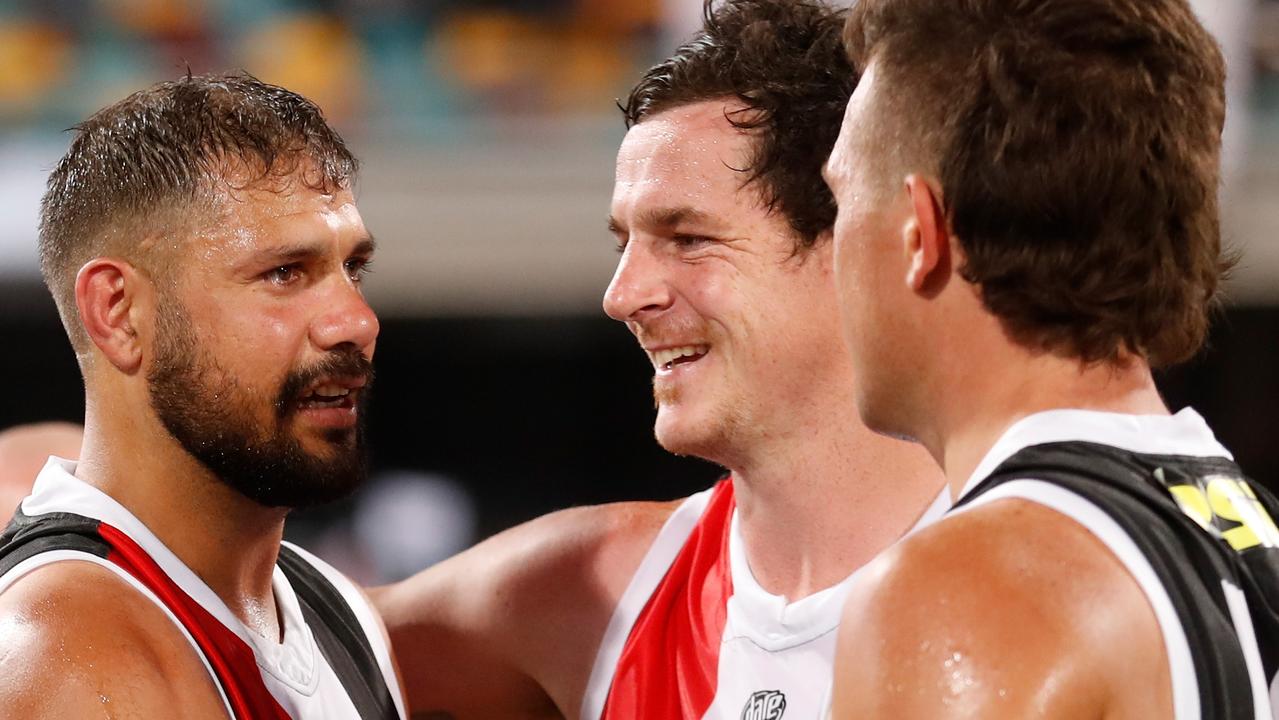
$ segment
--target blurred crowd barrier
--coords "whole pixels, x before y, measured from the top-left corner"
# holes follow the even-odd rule
[[[701,0],[8,0],[0,6],[0,127],[69,126],[90,111],[156,80],[186,71],[245,68],[262,78],[294,89],[316,100],[339,125],[355,128],[384,125],[403,133],[453,118],[480,115],[599,112],[606,101],[697,24]],[[1279,0],[1191,0],[1208,25],[1219,35],[1232,62],[1232,82],[1246,84],[1254,70],[1279,74]]]
[[[267,81],[283,85],[316,100],[339,126],[409,135],[473,115],[564,114],[596,109],[653,57],[662,24],[661,0],[502,0],[484,3],[458,0],[9,0],[0,7],[0,127],[69,126],[92,110],[158,80],[185,72],[245,68]]]
[[[38,282],[34,235],[44,178],[69,141],[64,131],[96,109],[155,82],[185,73],[242,69],[315,99],[365,162],[357,193],[366,222],[380,239],[379,272],[368,289],[380,312],[411,316],[588,314],[598,312],[599,297],[616,261],[603,226],[612,182],[613,157],[624,128],[615,104],[648,67],[699,27],[702,0],[1,0],[0,5],[0,285]],[[1190,0],[1221,42],[1230,64],[1230,116],[1226,133],[1225,237],[1244,256],[1232,293],[1240,303],[1279,303],[1279,200],[1279,0]]]

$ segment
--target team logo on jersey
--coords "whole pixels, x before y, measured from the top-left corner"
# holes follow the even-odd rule
[[[784,694],[775,690],[765,690],[752,693],[743,710],[740,720],[780,720],[786,707],[786,702]]]
[[[1157,468],[1154,472],[1155,478],[1165,485],[1183,511],[1207,531],[1224,540],[1238,553],[1256,546],[1279,547],[1279,529],[1247,482],[1240,478],[1221,475],[1201,477],[1183,476]]]

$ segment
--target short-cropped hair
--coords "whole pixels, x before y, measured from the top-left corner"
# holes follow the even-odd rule
[[[852,63],[861,72],[872,65],[887,104],[876,115],[919,144],[916,165],[898,172],[928,171],[939,179],[948,221],[966,256],[960,274],[979,287],[985,305],[1021,343],[1095,363],[1135,352],[1157,367],[1187,360],[1202,346],[1228,260],[1222,256],[1218,215],[1219,151],[1224,112],[1224,63],[1219,48],[1183,0],[863,0],[850,13],[845,39]]]
[[[105,252],[139,260],[142,241],[187,226],[210,206],[215,189],[232,181],[239,188],[273,177],[286,178],[302,168],[301,181],[319,190],[350,187],[359,164],[313,102],[283,88],[263,82],[247,74],[189,75],[156,85],[102,109],[75,127],[72,145],[50,175],[41,206],[39,245],[42,271],[75,348],[82,352],[88,344],[76,308],[74,284],[80,266]]]

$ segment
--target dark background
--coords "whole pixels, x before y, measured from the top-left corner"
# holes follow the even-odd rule
[[[289,534],[362,580],[395,578],[512,524],[570,505],[627,499],[679,497],[708,484],[721,470],[662,452],[653,441],[649,364],[622,326],[601,316],[600,299],[617,259],[605,225],[616,151],[625,130],[615,104],[651,64],[667,56],[700,25],[699,0],[0,0],[0,303],[0,375],[9,385],[0,406],[0,427],[49,419],[82,420],[82,392],[75,362],[39,276],[35,251],[37,211],[46,175],[71,140],[64,129],[129,93],[185,73],[243,69],[314,99],[364,163],[357,190],[362,215],[379,242],[377,269],[365,287],[382,323],[369,432],[376,482],[401,469],[419,473],[379,504],[372,500],[383,483],[344,503],[296,515]],[[1171,407],[1197,407],[1248,472],[1272,488],[1279,486],[1279,448],[1271,412],[1279,400],[1279,16],[1279,0],[1190,0],[1222,44],[1231,70],[1222,206],[1224,235],[1244,258],[1229,292],[1238,301],[1215,324],[1209,350],[1193,362],[1159,378]],[[436,482],[465,489],[461,505],[449,505],[449,495],[412,495]],[[449,541],[431,550],[387,550],[435,532]]]
[[[477,505],[480,537],[560,507],[627,499],[671,499],[707,486],[721,471],[710,464],[665,453],[652,440],[651,367],[623,325],[602,317],[384,319],[376,356],[377,378],[368,420],[374,471],[409,469],[449,475],[470,489]],[[1273,411],[1279,396],[1279,307],[1231,307],[1217,321],[1207,350],[1192,362],[1158,377],[1170,407],[1195,406],[1249,474],[1272,489],[1279,488],[1279,456]],[[0,427],[43,419],[81,420],[83,409],[82,384],[51,301],[24,303],[24,311],[0,318],[0,336],[10,339],[9,352],[0,353],[0,376],[8,381],[7,401],[0,405]],[[350,502],[298,515],[292,534],[306,538],[308,526],[341,521]]]

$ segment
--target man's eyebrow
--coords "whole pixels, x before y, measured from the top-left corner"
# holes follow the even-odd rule
[[[274,263],[285,264],[322,255],[324,243],[320,241],[312,242],[300,241],[261,249],[253,253],[247,260],[246,264],[259,264]]]
[[[351,253],[355,255],[370,255],[374,253],[377,247],[376,239],[371,234],[367,234],[355,247]]]
[[[717,227],[721,225],[711,215],[690,206],[681,206],[670,208],[659,208],[642,212],[640,216],[640,222],[647,226],[668,229],[684,224],[696,224]]]
[[[264,264],[271,263],[288,264],[323,255],[327,250],[328,241],[318,240],[313,242],[301,241],[262,249],[252,254],[245,264]],[[367,235],[356,244],[351,253],[353,255],[370,255],[375,251],[377,243],[371,235]]]
[[[718,232],[726,226],[713,215],[689,206],[646,209],[638,213],[636,224],[643,228],[668,231],[685,224],[696,224],[711,232]],[[616,235],[627,232],[627,226],[611,215],[608,220],[608,230]]]

